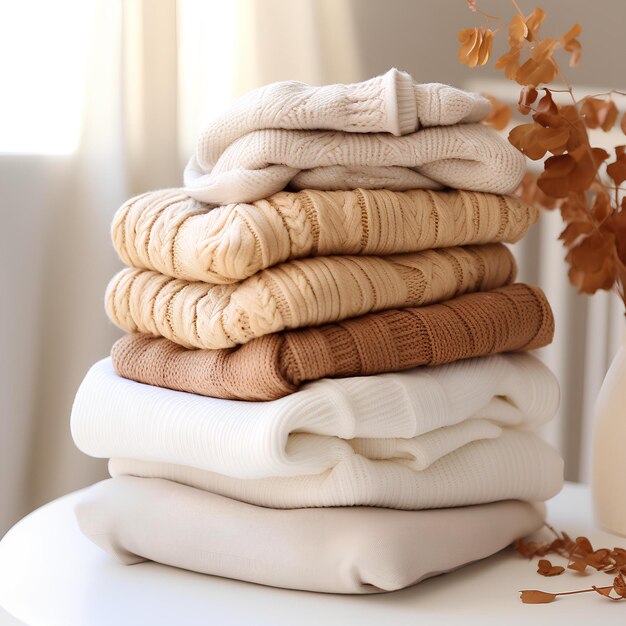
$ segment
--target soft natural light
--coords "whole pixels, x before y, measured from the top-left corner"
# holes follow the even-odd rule
[[[234,70],[236,55],[235,25],[237,17],[237,3],[224,0],[178,0],[179,65],[178,69],[180,120],[180,144],[184,155],[188,156],[193,150],[197,134],[204,124],[232,102],[234,95]]]
[[[47,154],[69,154],[75,150],[79,142],[87,60],[95,4],[93,0],[0,0],[0,146],[0,153]]]

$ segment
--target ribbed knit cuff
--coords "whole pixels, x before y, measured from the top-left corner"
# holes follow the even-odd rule
[[[419,124],[417,113],[417,106],[413,82],[411,75],[393,68],[384,75],[384,94],[388,115],[388,131],[397,136],[405,135],[416,131]]]

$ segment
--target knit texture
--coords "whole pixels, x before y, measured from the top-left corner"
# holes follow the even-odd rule
[[[464,506],[513,499],[528,501],[543,501],[555,496],[563,486],[563,462],[558,453],[535,434],[506,428],[498,438],[477,440],[449,453],[425,469],[418,471],[400,461],[372,460],[360,455],[349,456],[321,474],[244,480],[180,465],[112,459],[108,467],[113,476],[129,475],[147,478],[163,478],[248,503],[276,509],[289,509],[309,507],[372,506],[411,510]]]
[[[386,255],[461,245],[518,241],[539,216],[536,208],[515,197],[453,190],[444,192],[417,190],[402,192],[378,190],[280,192],[271,197],[248,204],[227,205],[215,208],[190,198],[182,190],[167,189],[147,193],[127,201],[116,213],[112,226],[113,244],[124,263],[132,267],[154,270],[171,277],[215,283],[229,283],[245,279],[258,271],[285,261],[302,257],[346,254],[355,255]]]
[[[540,289],[522,284],[516,284],[491,291],[464,295],[441,304],[375,313],[330,325],[271,334],[234,349],[212,350],[188,350],[166,339],[139,334],[126,335],[117,341],[110,352],[116,373],[126,378],[147,384],[221,398],[248,400],[272,400],[296,391],[303,382],[326,377],[362,376],[406,369],[422,365],[437,365],[471,357],[503,352],[529,350],[542,347],[552,342],[554,320],[549,305]]]
[[[487,99],[478,94],[464,91],[442,84],[416,84],[408,73],[393,68],[384,74],[360,83],[311,86],[295,81],[286,81],[269,84],[248,92],[223,113],[216,117],[202,132],[198,140],[198,150],[214,163],[229,145],[251,131],[267,129],[306,130],[334,130],[361,133],[387,132],[397,136],[414,132],[420,127],[452,125],[464,122],[478,122],[487,115],[491,107]]]
[[[501,244],[448,248],[388,257],[335,256],[311,258],[287,262],[262,271],[239,283],[218,285],[174,279],[152,271],[133,269],[121,270],[109,284],[105,298],[107,312],[111,320],[126,331],[160,335],[186,347],[217,349],[247,343],[251,339],[286,329],[319,325],[397,307],[418,306],[448,299],[466,292],[492,289],[510,283],[515,277],[515,263],[509,250]]]
[[[483,124],[462,124],[453,126],[428,128],[400,137],[382,133],[358,133],[331,131],[287,130],[259,130],[248,133],[230,144],[215,163],[206,157],[201,144],[186,167],[184,176],[185,192],[198,200],[219,204],[256,201],[289,187],[295,189],[348,190],[358,188],[385,188],[397,191],[420,188],[437,189],[448,187],[503,194],[512,193],[521,181],[525,171],[525,157],[493,129]]]
[[[250,92],[207,126],[198,139],[196,150],[185,171],[185,187],[194,198],[208,202],[249,202],[263,198],[286,187],[323,189],[384,188],[399,190],[446,186],[509,194],[523,176],[523,156],[487,127],[460,123],[481,121],[491,109],[488,101],[481,96],[438,84],[416,85],[408,74],[393,69],[383,75],[358,84],[312,87],[292,81],[272,84]],[[420,127],[436,127],[417,132]]]
[[[335,380],[325,378],[303,387],[299,392],[271,402],[251,402],[216,399],[145,385],[116,376],[108,358],[93,366],[78,390],[72,412],[72,433],[76,444],[84,453],[101,458],[116,457],[180,464],[245,479],[320,473],[355,459],[391,459],[413,471],[423,470],[471,441],[502,437],[504,428],[534,428],[552,418],[558,405],[558,383],[546,367],[529,353],[483,357],[425,369]],[[519,482],[525,484],[526,471],[518,458]],[[356,478],[368,484],[368,472]]]
[[[147,559],[198,572],[279,587],[333,593],[373,593],[403,588],[431,576],[488,556],[541,527],[545,514],[543,508],[519,501],[509,501],[462,508],[412,512],[353,507],[280,511],[253,506],[166,481],[124,477],[102,482],[87,489],[75,509],[80,530],[96,544],[124,564],[136,563]]]

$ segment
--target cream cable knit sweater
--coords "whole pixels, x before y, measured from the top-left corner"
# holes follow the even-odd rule
[[[218,284],[235,282],[246,278],[258,271],[288,260],[302,257],[346,254],[357,255],[385,255],[462,245],[518,241],[537,219],[538,210],[516,197],[453,190],[444,192],[421,190],[397,192],[387,190],[321,191],[281,192],[252,204],[227,205],[215,208],[192,199],[181,190],[167,189],[147,193],[127,201],[116,213],[111,229],[114,246],[124,263],[132,267],[154,270],[172,277]]]
[[[272,130],[254,131],[233,142],[221,155],[216,163],[209,162],[200,149],[187,165],[184,178],[186,192],[196,199],[217,204],[255,201],[277,192],[289,186],[294,189],[347,190],[357,188],[385,188],[398,191],[416,188],[440,189],[448,187],[503,194],[512,193],[521,181],[525,170],[524,156],[491,128],[481,124],[463,124],[454,126],[429,128],[401,137],[380,133],[348,133],[336,131]]]
[[[447,248],[389,257],[318,257],[287,262],[260,272],[240,283],[218,285],[174,279],[152,271],[129,269],[122,270],[109,283],[105,299],[107,312],[111,320],[125,330],[163,336],[183,346],[213,349],[231,347],[283,329],[318,325],[392,308],[416,306],[449,299],[466,292],[492,289],[510,283],[515,276],[515,264],[511,253],[501,243],[460,248]]]
[[[311,87],[295,82],[275,83],[250,92],[206,128],[200,135],[195,153],[185,171],[185,184],[190,195],[199,200],[218,203],[254,201],[281,190],[289,183],[294,187],[323,189],[384,188],[399,190],[423,187],[436,188],[444,186],[502,193],[509,193],[517,186],[523,170],[523,157],[488,128],[458,124],[478,122],[486,116],[491,107],[484,97],[439,84],[416,84],[408,74],[392,69],[384,75],[358,84]],[[421,127],[447,127],[424,132],[416,132]]]
[[[413,472],[424,470],[446,455],[472,441],[488,438],[500,439],[506,427],[529,428],[543,423],[553,416],[558,404],[558,385],[549,370],[530,354],[512,354],[478,358],[426,369],[419,368],[398,373],[335,380],[325,379],[304,386],[301,391],[272,402],[251,402],[216,399],[144,385],[116,376],[108,358],[93,366],[78,390],[72,413],[71,426],[75,444],[89,456],[118,457],[186,465],[243,479],[319,474],[344,462],[353,463],[354,458],[389,459]]]
[[[446,126],[460,123],[481,121],[490,111],[491,106],[488,100],[478,94],[459,90],[443,84],[416,84],[408,73],[392,68],[385,74],[360,83],[311,86],[295,81],[288,81],[273,83],[248,92],[204,129],[198,140],[198,149],[214,164],[229,145],[249,132],[266,129],[305,130],[334,130],[361,133],[384,132],[399,135],[411,134],[421,127]]]

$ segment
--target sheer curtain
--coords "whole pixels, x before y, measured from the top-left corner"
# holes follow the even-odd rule
[[[88,35],[85,47],[76,47],[73,54],[86,54],[86,73],[77,96],[82,104],[79,144],[66,154],[38,153],[27,145],[23,154],[0,153],[0,204],[3,208],[2,251],[2,354],[0,448],[0,535],[24,513],[48,500],[106,476],[106,463],[85,457],[73,447],[69,430],[69,415],[74,394],[87,368],[96,360],[106,356],[119,333],[107,319],[103,309],[103,293],[108,280],[120,266],[110,244],[109,225],[115,209],[129,196],[152,187],[179,185],[181,176],[177,147],[177,116],[176,5],[174,0],[92,0],[89,14],[83,14],[74,2],[62,0],[53,6],[61,29],[80,12],[82,22],[71,26],[85,29]],[[18,18],[10,26],[24,31],[24,46],[39,45],[38,54],[46,55],[45,42],[33,42],[27,36],[28,25]],[[32,13],[42,9],[43,1],[23,0]],[[10,3],[0,4],[1,19],[11,19]],[[38,101],[39,113],[46,117],[46,93]],[[62,67],[52,86],[63,87]],[[11,59],[4,58],[2,64],[12,63],[21,56],[18,48]],[[35,74],[28,78],[46,84],[45,76]],[[4,84],[13,98],[20,94]]]
[[[68,427],[72,398],[88,366],[106,354],[119,333],[106,319],[101,302],[109,277],[120,267],[109,242],[109,223],[116,208],[131,195],[153,188],[180,185],[184,163],[193,149],[193,141],[204,120],[245,91],[273,80],[295,79],[313,83],[358,81],[382,72],[394,65],[410,72],[419,80],[467,84],[469,74],[456,62],[456,31],[471,22],[471,15],[456,4],[406,0],[98,0],[93,0],[93,15],[83,27],[90,29],[79,146],[68,155],[0,154],[0,204],[4,221],[2,230],[2,355],[0,443],[0,534],[19,517],[41,503],[106,476],[105,463],[86,457],[74,449]],[[618,305],[611,296],[578,297],[568,285],[562,251],[556,240],[560,226],[557,214],[547,216],[516,249],[522,279],[542,285],[554,307],[558,326],[554,344],[541,354],[559,376],[564,392],[561,412],[546,434],[566,456],[568,478],[587,477],[591,406],[618,341],[621,319]],[[574,0],[566,20],[596,23],[581,0]],[[489,0],[480,3],[486,11],[499,12],[502,4]],[[65,0],[54,4],[61,20]],[[613,24],[598,24],[599,34]],[[12,3],[0,0],[1,11]],[[38,0],[23,0],[35,8]],[[46,108],[45,93],[38,104]],[[24,46],[33,45],[25,34]]]

